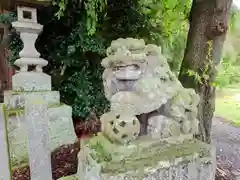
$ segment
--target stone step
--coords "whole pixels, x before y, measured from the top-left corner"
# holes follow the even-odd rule
[[[7,109],[15,109],[24,108],[25,102],[26,97],[29,96],[38,96],[36,97],[42,96],[45,101],[47,102],[48,106],[53,106],[51,105],[59,106],[60,104],[60,93],[57,91],[48,91],[30,92],[19,92],[9,91],[5,91],[4,94],[4,104],[6,105]]]

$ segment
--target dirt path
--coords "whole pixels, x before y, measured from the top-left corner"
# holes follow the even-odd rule
[[[240,169],[240,128],[237,128],[226,122],[221,118],[214,118],[213,120],[212,133],[212,143],[216,146],[217,152],[217,160],[227,168],[231,168],[231,170],[235,170]]]

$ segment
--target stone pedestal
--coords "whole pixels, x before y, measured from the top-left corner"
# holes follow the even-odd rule
[[[23,72],[15,74],[12,78],[12,88],[14,91],[21,92],[26,92],[43,91],[51,91],[51,77],[48,75],[44,73],[30,72]]]
[[[163,159],[159,158],[159,154],[153,154],[150,156],[143,159],[135,160],[135,159],[125,167],[121,164],[117,165],[116,164],[111,167],[110,166],[102,176],[101,180],[140,180],[138,179],[147,180],[215,180],[215,159],[214,161],[215,156],[210,151],[207,147],[199,149],[201,150],[197,153],[191,150],[191,145],[198,145],[196,144],[189,144],[189,151],[187,155],[176,157],[172,156],[167,158],[168,153],[172,152],[172,148],[167,149],[162,155]],[[187,149],[175,148],[175,154],[178,151],[184,151]],[[209,154],[204,155],[205,151],[209,151]],[[144,167],[138,168],[138,165],[142,166],[143,163]],[[118,165],[119,169],[113,168]],[[165,154],[167,156],[164,158]]]
[[[200,141],[192,139],[190,137],[180,137],[178,143],[176,140],[173,145],[170,139],[159,142],[159,140],[153,140],[150,138],[141,138],[132,144],[124,147],[112,144],[103,138],[101,137],[95,137],[86,144],[86,147],[90,147],[89,152],[94,159],[102,165],[101,174],[101,180],[215,180],[215,168],[216,164],[215,149],[211,146]],[[63,180],[82,180],[82,177],[78,171],[78,174],[60,179]],[[78,162],[82,162],[81,158]],[[99,143],[103,144],[101,147]]]
[[[132,180],[140,180],[138,179],[147,180],[215,180],[215,150],[211,147],[201,142],[195,140],[191,140],[178,144],[173,145],[164,143],[162,144],[154,144],[149,148],[143,149],[144,153],[139,156],[138,153],[126,159],[121,162],[116,163],[112,163],[108,165],[103,169],[102,180],[123,180],[127,179]]]

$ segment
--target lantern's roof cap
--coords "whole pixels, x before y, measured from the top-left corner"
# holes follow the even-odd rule
[[[0,9],[8,10],[12,10],[16,9],[17,6],[22,6],[33,7],[46,6],[50,4],[52,0],[0,0]]]

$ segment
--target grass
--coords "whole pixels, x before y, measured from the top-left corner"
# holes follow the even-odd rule
[[[232,88],[227,88],[225,89],[219,90],[217,91],[216,104],[215,116],[224,118],[225,119],[235,125],[240,126],[240,89]],[[236,96],[238,95],[239,97]]]

